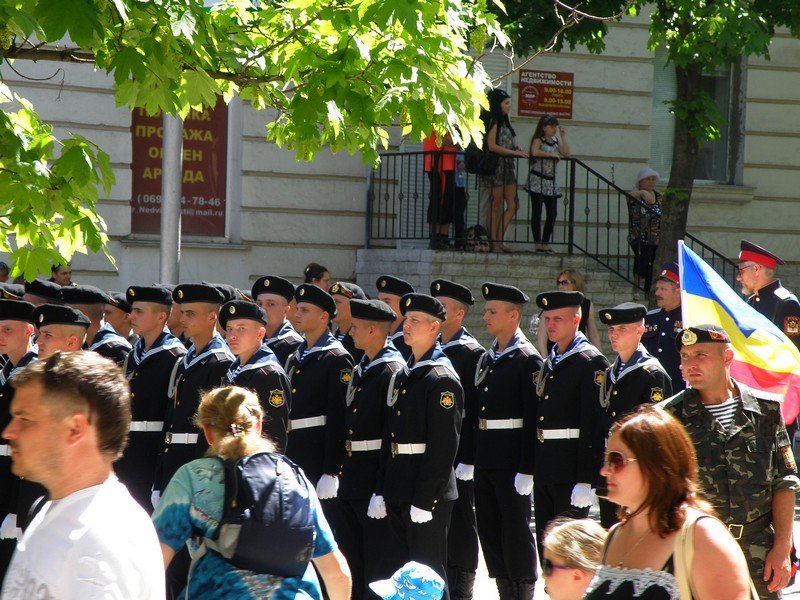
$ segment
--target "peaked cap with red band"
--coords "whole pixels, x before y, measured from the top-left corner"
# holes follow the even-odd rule
[[[738,258],[740,262],[753,262],[764,266],[769,269],[773,269],[778,265],[785,265],[784,260],[763,248],[746,240],[741,240],[740,251]]]
[[[665,262],[660,271],[657,279],[664,279],[672,282],[676,284],[680,285],[679,268],[678,264],[674,262]]]

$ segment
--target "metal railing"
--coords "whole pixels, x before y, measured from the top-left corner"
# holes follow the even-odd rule
[[[635,254],[629,240],[629,216],[632,208],[652,213],[653,209],[580,160],[572,158],[559,159],[556,169],[556,182],[561,194],[556,203],[557,214],[550,246],[561,252],[585,254],[639,289],[644,289],[645,281],[634,275]],[[425,152],[420,152],[381,153],[381,163],[370,175],[367,194],[367,247],[428,247],[431,242],[431,229],[428,220],[430,181],[425,169]],[[463,208],[463,227],[454,224],[450,227],[449,238],[457,247],[463,244],[464,229],[479,224],[490,230],[489,221],[492,217],[489,186],[483,178],[462,171],[463,178],[452,198],[455,205]],[[525,189],[530,168],[527,159],[513,159],[514,173],[510,179],[517,182],[517,209],[502,241],[514,251],[533,251],[537,244],[532,231],[533,203]],[[702,257],[730,283],[735,286],[736,264],[687,232],[685,243]],[[446,189],[456,190],[454,180]],[[455,210],[454,221],[459,221],[459,211]],[[544,224],[544,211],[540,220]]]

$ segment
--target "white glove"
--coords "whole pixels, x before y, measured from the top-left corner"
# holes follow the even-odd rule
[[[17,527],[17,514],[10,513],[5,517],[0,525],[0,539],[17,539],[21,538],[22,533],[21,529]]]
[[[151,493],[151,503],[154,509],[157,508],[158,505],[160,501],[161,496],[161,492],[158,490],[152,490]]]
[[[433,518],[433,513],[430,511],[423,510],[416,507],[412,505],[410,509],[410,516],[411,520],[415,523],[423,523],[431,521]]]
[[[373,494],[370,500],[367,512],[368,517],[375,519],[381,519],[387,517],[387,512],[385,502],[383,496]]]
[[[533,489],[533,476],[528,474],[517,473],[515,477],[514,484],[516,490],[518,494],[523,496],[527,496],[531,494]]]
[[[469,481],[473,480],[474,476],[474,466],[460,463],[455,467],[455,476],[459,479],[465,481]]]
[[[319,499],[332,499],[337,497],[339,484],[338,476],[325,474],[321,476],[316,487],[317,495]]]
[[[588,483],[576,483],[571,494],[571,504],[578,508],[583,508],[590,507],[595,500],[595,492]]]

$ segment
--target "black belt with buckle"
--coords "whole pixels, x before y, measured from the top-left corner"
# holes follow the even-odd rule
[[[737,541],[751,536],[761,531],[772,522],[772,513],[770,511],[748,523],[726,523],[728,530]]]

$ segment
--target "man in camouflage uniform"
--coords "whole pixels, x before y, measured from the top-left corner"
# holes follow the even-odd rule
[[[791,571],[790,559],[795,492],[800,486],[793,456],[780,410],[781,395],[756,390],[730,378],[730,370],[733,354],[728,335],[716,325],[702,325],[683,329],[676,342],[680,355],[683,375],[690,388],[663,402],[662,407],[684,424],[696,448],[701,489],[744,552],[753,581],[761,598],[781,598],[780,590],[789,583]]]

